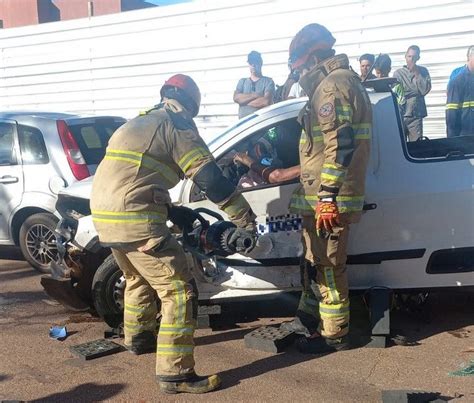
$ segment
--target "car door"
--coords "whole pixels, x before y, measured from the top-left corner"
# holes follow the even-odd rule
[[[0,243],[5,244],[11,244],[13,242],[9,226],[12,213],[21,202],[23,195],[23,190],[24,184],[22,167],[19,156],[19,147],[17,133],[17,126],[15,121],[2,119],[0,122]]]
[[[219,270],[209,272],[218,273],[213,280],[215,284],[235,289],[246,290],[277,291],[297,289],[300,285],[299,260],[303,250],[301,242],[301,219],[298,215],[289,213],[288,208],[292,192],[298,185],[298,178],[289,182],[272,184],[260,183],[249,184],[245,174],[239,174],[238,182],[243,195],[249,203],[257,217],[257,226],[259,234],[259,245],[247,256],[237,254],[215,260],[212,264],[216,264]],[[240,142],[229,147],[217,157],[217,161],[226,175],[225,167],[232,164],[232,156],[237,152],[247,151],[258,143],[262,137],[266,137],[266,143],[273,136],[278,136],[273,148],[276,152],[275,158],[279,160],[279,166],[283,168],[298,165],[298,146],[301,129],[294,116],[287,116],[282,116],[254,129],[249,129]],[[197,192],[196,187],[189,183],[191,203],[186,203],[190,208],[205,207],[218,212],[217,207]]]

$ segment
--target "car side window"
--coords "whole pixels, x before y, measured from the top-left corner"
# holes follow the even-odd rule
[[[27,165],[42,164],[46,164],[49,162],[49,158],[41,131],[36,128],[22,125],[18,125],[18,131],[20,150],[23,164]]]
[[[9,123],[5,122],[0,122],[0,165],[15,165],[16,161],[14,149],[14,124]]]
[[[266,183],[262,177],[242,164],[237,164],[233,161],[237,153],[244,153],[248,155],[259,163],[277,168],[290,168],[299,165],[299,145],[302,129],[296,118],[291,118],[277,123],[255,132],[234,146],[220,157],[217,162],[223,173],[234,185],[243,191],[264,187],[270,187],[279,186],[279,183]],[[205,199],[205,195],[200,190],[198,186],[194,184],[191,189],[190,194],[190,202],[196,202]],[[296,178],[290,181],[296,181]]]
[[[233,161],[236,153],[244,153],[254,161],[261,165],[271,167],[277,169],[284,169],[293,167],[299,165],[299,161],[298,146],[302,130],[295,117],[278,123],[260,130],[239,144],[227,153],[219,160],[219,164],[223,170],[225,175],[239,188],[244,190],[246,189],[272,185],[277,187],[278,183],[269,184],[256,172],[241,164],[235,164]]]

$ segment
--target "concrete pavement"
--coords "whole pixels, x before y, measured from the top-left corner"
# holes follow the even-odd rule
[[[474,377],[452,377],[447,373],[460,368],[474,358],[474,296],[463,294],[437,297],[431,303],[432,321],[426,324],[419,316],[401,315],[395,326],[403,328],[410,338],[417,341],[418,345],[411,347],[397,346],[385,349],[361,348],[320,357],[302,355],[291,348],[286,352],[277,355],[246,349],[242,337],[256,326],[279,323],[286,318],[270,318],[280,312],[267,312],[257,321],[245,314],[244,310],[255,311],[249,303],[236,318],[237,325],[229,327],[230,319],[223,318],[217,331],[208,329],[196,331],[196,371],[201,374],[220,373],[224,385],[219,391],[201,396],[160,394],[154,379],[154,354],[138,356],[125,352],[85,362],[76,357],[68,351],[70,346],[102,338],[105,326],[101,321],[87,314],[74,314],[52,301],[43,293],[38,274],[21,260],[0,260],[0,400],[13,399],[39,401],[68,401],[81,402],[102,400],[153,401],[217,401],[374,402],[381,401],[381,391],[385,389],[416,389],[439,392],[460,402],[474,402]],[[63,343],[48,338],[49,327],[54,324],[66,324],[70,335]]]

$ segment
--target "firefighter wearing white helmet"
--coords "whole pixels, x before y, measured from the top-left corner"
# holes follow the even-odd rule
[[[307,283],[300,304],[300,310],[320,319],[318,329],[308,336],[297,340],[297,348],[306,353],[324,353],[348,348],[349,314],[349,300],[347,275],[345,266],[347,257],[346,251],[350,224],[359,221],[363,209],[366,171],[368,162],[372,124],[372,117],[370,100],[357,75],[349,67],[349,61],[345,54],[336,55],[332,48],[336,40],[325,27],[318,24],[309,24],[297,33],[291,43],[289,51],[291,67],[302,73],[299,82],[309,99],[307,107],[302,110],[299,118],[304,130],[300,142],[301,184],[292,197],[291,209],[303,215],[303,240],[305,247],[305,258],[316,271],[316,300]],[[308,282],[311,274],[303,276]]]
[[[157,351],[156,374],[162,391],[170,393],[184,392],[203,393],[218,388],[220,381],[217,375],[201,377],[194,373],[193,338],[197,312],[197,291],[188,261],[182,248],[170,233],[166,224],[169,214],[177,215],[171,205],[169,190],[186,176],[194,181],[206,194],[209,199],[217,204],[241,230],[255,232],[253,212],[244,198],[222,174],[205,143],[199,135],[193,119],[198,114],[201,96],[196,84],[189,76],[177,74],[167,80],[161,90],[161,103],[146,113],[131,120],[118,129],[110,138],[105,157],[98,167],[93,183],[91,199],[92,218],[102,244],[110,248],[126,280],[124,303],[124,330],[126,347],[135,354]],[[156,294],[161,301],[161,322],[157,339],[157,313]]]

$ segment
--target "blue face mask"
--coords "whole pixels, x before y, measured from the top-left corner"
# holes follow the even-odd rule
[[[273,159],[270,157],[265,157],[261,159],[260,164],[266,166],[271,166],[273,162]]]

